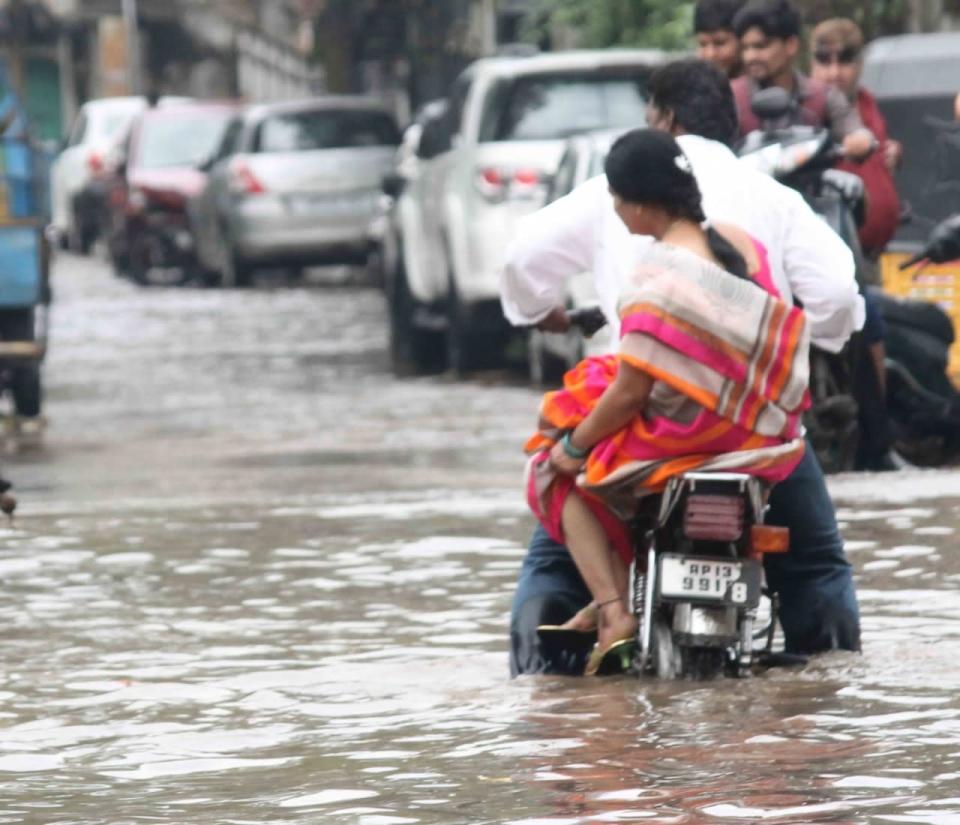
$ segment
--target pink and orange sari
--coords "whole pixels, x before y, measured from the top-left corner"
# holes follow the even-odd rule
[[[757,244],[763,267],[748,282],[683,249],[657,243],[651,255],[634,272],[620,295],[621,344],[618,354],[585,359],[564,376],[564,389],[543,396],[538,430],[524,446],[531,455],[526,478],[528,503],[553,539],[563,543],[560,515],[565,497],[573,491],[582,495],[603,524],[616,549],[629,560],[631,547],[624,522],[634,513],[639,498],[661,492],[670,478],[689,471],[720,470],[747,473],[775,483],[788,476],[803,456],[800,416],[808,406],[808,331],[803,312],[779,300],[770,280],[765,251]],[[629,424],[594,446],[578,479],[557,475],[548,462],[549,450],[560,437],[586,417],[614,379],[621,360],[655,378],[649,401]]]

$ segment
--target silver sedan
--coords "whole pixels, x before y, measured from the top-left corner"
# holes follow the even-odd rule
[[[378,101],[357,97],[334,96],[291,103],[251,106],[230,125],[216,154],[205,165],[209,172],[207,187],[191,203],[191,220],[201,264],[225,286],[244,285],[257,267],[298,267],[335,262],[364,262],[370,249],[369,226],[377,211],[383,177],[391,168],[400,136],[393,116]]]

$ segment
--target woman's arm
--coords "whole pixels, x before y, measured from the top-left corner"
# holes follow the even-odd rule
[[[649,396],[654,380],[646,373],[621,359],[618,366],[617,376],[611,385],[605,390],[594,408],[571,433],[570,442],[575,449],[589,449],[606,437],[623,427],[642,410]],[[568,456],[562,444],[557,443],[551,451],[551,462],[560,473],[577,474],[586,459],[575,459]]]

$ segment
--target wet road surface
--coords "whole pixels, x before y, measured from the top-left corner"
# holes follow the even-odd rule
[[[508,678],[505,646],[510,596],[531,524],[519,494],[520,444],[534,418],[537,393],[509,381],[392,380],[387,370],[385,311],[376,290],[343,286],[249,291],[143,290],[113,279],[98,262],[65,257],[58,263],[51,352],[45,375],[51,424],[44,449],[9,457],[4,470],[17,484],[22,513],[14,527],[0,531],[0,823],[502,823],[548,825],[602,822],[703,823],[960,823],[960,498],[956,474],[838,479],[833,485],[857,577],[864,619],[864,653],[823,656],[804,668],[703,685],[615,679]]]

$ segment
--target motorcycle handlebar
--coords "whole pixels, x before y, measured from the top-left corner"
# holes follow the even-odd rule
[[[571,326],[579,329],[584,336],[589,338],[606,325],[607,321],[605,315],[600,307],[595,306],[591,307],[586,307],[570,311],[568,317]]]
[[[950,217],[938,224],[932,231],[924,248],[900,265],[901,271],[924,261],[935,263],[943,263],[960,258],[960,213]]]

